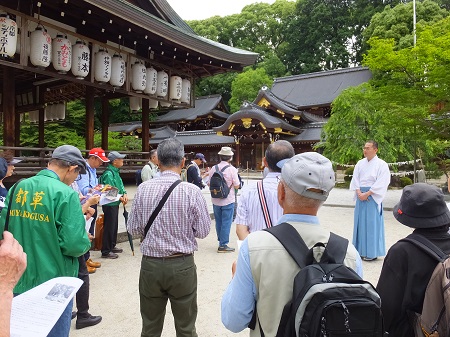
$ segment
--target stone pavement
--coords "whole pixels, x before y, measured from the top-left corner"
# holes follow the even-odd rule
[[[138,283],[141,257],[138,240],[134,240],[135,256],[132,256],[128,242],[124,241],[118,245],[125,250],[117,260],[104,260],[99,258],[101,252],[91,252],[91,256],[94,260],[102,262],[102,267],[90,276],[91,284],[90,312],[94,315],[103,315],[103,321],[96,326],[75,331],[75,319],[72,323],[71,336],[103,337],[140,336],[141,324],[139,305]],[[195,254],[198,276],[198,307],[197,332],[200,337],[219,336],[249,336],[247,330],[237,334],[233,334],[224,328],[220,319],[220,303],[222,295],[231,278],[231,264],[237,257],[237,253],[217,254],[217,240],[214,224],[212,220],[211,231],[207,238],[198,241],[200,249]],[[319,218],[323,226],[351,240],[353,231],[353,206],[352,193],[345,189],[333,189],[327,201],[319,212]],[[393,217],[391,209],[400,198],[402,190],[389,190],[384,204],[385,214],[386,247],[388,248],[399,239],[411,233],[411,229],[398,223]],[[363,262],[364,278],[376,285],[382,265],[383,259],[371,262]],[[172,337],[176,335],[174,330],[173,317],[168,304],[162,337]],[[237,238],[233,224],[230,237],[230,245],[235,247]],[[208,191],[204,191],[204,195],[211,213],[212,207]],[[136,189],[135,186],[127,186],[129,195],[132,199]],[[125,228],[122,220],[120,229],[123,233]],[[254,184],[255,180],[249,180],[245,183]],[[131,210],[131,204],[126,207]]]

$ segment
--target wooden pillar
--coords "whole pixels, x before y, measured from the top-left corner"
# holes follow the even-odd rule
[[[2,82],[3,90],[2,94],[3,116],[3,142],[4,146],[15,146],[15,87],[14,68],[3,66],[3,84]]]
[[[38,97],[40,108],[39,107],[38,126],[38,138],[39,144],[38,144],[40,148],[44,148],[45,146],[44,125],[45,105],[45,88],[41,87],[38,87]]]
[[[142,152],[149,152],[150,148],[149,141],[149,115],[150,111],[149,106],[149,100],[147,99],[143,99],[142,102]],[[143,157],[148,159],[148,156]]]
[[[15,132],[14,138],[15,144],[14,146],[19,147],[20,145],[20,134],[21,128],[20,130],[21,124],[20,117],[21,115],[15,113],[15,124],[14,128]]]
[[[240,164],[240,143],[237,143],[236,146],[236,166],[238,167],[242,166]]]
[[[102,131],[102,149],[106,151],[107,149],[108,151],[108,137],[109,117],[109,99],[105,97],[102,97],[102,113],[101,117]]]
[[[86,86],[86,104],[85,102],[86,108],[86,133],[85,135],[86,139],[85,143],[86,147],[88,150],[93,148],[94,146],[94,116],[95,112],[94,103],[94,88],[89,86]]]

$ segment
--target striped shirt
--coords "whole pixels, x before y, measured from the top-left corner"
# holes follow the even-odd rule
[[[155,257],[165,257],[177,253],[192,253],[199,249],[195,238],[205,238],[210,232],[211,222],[206,203],[201,191],[197,186],[186,182],[181,182],[172,192],[150,228],[141,245],[141,251],[143,255]],[[149,180],[140,184],[134,198],[127,226],[130,234],[143,236],[145,227],[152,213],[173,182],[180,179],[180,175],[173,171],[167,170],[161,173],[160,177]]]
[[[238,205],[235,223],[249,227],[249,232],[255,232],[266,228],[266,224],[263,212],[261,206],[258,192],[257,185],[256,183],[251,185],[248,184],[243,187],[240,198],[238,200]],[[283,214],[283,210],[278,202],[277,191],[278,184],[277,177],[281,174],[277,172],[269,172],[263,180],[263,187],[269,213],[271,219],[272,225],[278,224],[278,220]]]

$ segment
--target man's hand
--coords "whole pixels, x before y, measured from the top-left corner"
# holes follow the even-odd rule
[[[364,193],[359,190],[357,190],[357,195],[359,200],[363,201],[367,201],[368,199],[371,194],[371,192],[370,194],[368,190],[368,192],[364,192]]]
[[[90,207],[88,208],[87,209],[85,213],[86,217],[86,220],[89,220],[95,213],[96,212],[94,208]]]
[[[100,199],[100,195],[96,194],[94,195],[93,195],[87,199],[86,203],[90,206],[95,205],[97,205],[99,203]]]
[[[12,292],[15,286],[25,270],[27,265],[27,255],[23,252],[23,248],[10,232],[4,231],[3,234],[3,240],[0,240],[0,296],[7,294]]]
[[[127,194],[124,194],[120,199],[120,201],[124,204],[122,205],[126,205],[128,203],[128,199]]]

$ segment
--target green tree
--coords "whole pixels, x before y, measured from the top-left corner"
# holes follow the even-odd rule
[[[412,1],[408,3],[398,5],[392,8],[388,6],[381,12],[377,13],[373,16],[369,26],[363,33],[364,41],[368,41],[371,37],[376,37],[388,39],[394,39],[398,49],[407,48],[413,46],[413,5]],[[416,2],[416,19],[418,24],[434,23],[444,18],[449,14],[445,9],[441,9],[436,1],[428,0],[421,2]]]
[[[450,117],[448,113],[450,106],[450,74],[446,71],[450,66],[450,18],[446,18],[431,25],[417,25],[417,46],[399,50],[395,39],[385,39],[373,38],[369,41],[370,49],[364,59],[364,64],[370,68],[375,76],[371,81],[358,87],[347,89],[333,102],[332,115],[324,130],[326,139],[324,153],[334,160],[342,162],[353,162],[361,156],[361,152],[358,148],[366,139],[373,138],[382,144],[383,157],[389,160],[413,159],[415,151],[425,159],[429,161],[443,154],[450,145]]]
[[[256,97],[260,88],[264,85],[271,86],[273,81],[273,79],[267,75],[266,71],[262,68],[253,69],[249,67],[243,73],[239,74],[233,82],[232,87],[232,97],[229,102],[231,112],[235,112],[238,111],[241,105],[245,100],[249,101],[253,101]]]

